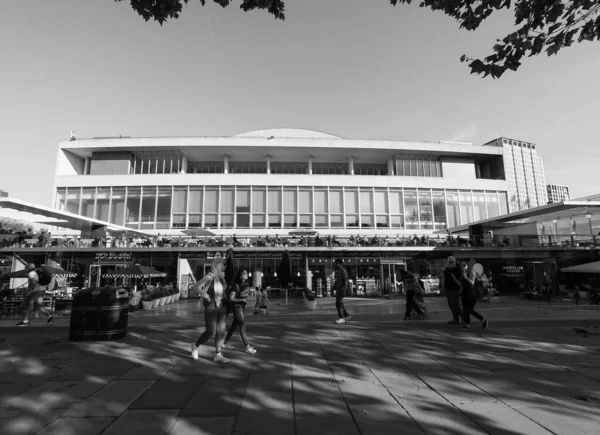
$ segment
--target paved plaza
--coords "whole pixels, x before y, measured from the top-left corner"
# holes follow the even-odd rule
[[[491,319],[490,328],[483,332],[475,322],[471,332],[461,332],[457,326],[444,323],[450,317],[442,298],[428,299],[429,320],[402,322],[403,300],[347,301],[354,318],[348,325],[334,325],[333,301],[320,301],[316,312],[307,312],[297,300],[288,305],[272,303],[272,316],[249,316],[248,332],[258,354],[245,355],[237,333],[232,343],[240,349],[225,352],[233,361],[223,366],[212,362],[213,348],[202,345],[198,362],[189,357],[190,344],[202,329],[199,302],[182,300],[154,311],[130,313],[128,336],[115,342],[68,342],[68,317],[60,318],[48,327],[41,316],[27,328],[13,328],[16,318],[0,319],[0,434],[95,434],[275,434],[280,435],[329,434],[458,434],[600,434],[600,308],[568,302],[550,305],[507,298],[481,306],[481,312]]]

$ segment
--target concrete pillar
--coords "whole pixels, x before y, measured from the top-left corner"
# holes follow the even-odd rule
[[[314,159],[314,156],[310,155],[309,157],[308,155],[308,174],[311,175],[313,174],[313,167],[312,167]]]
[[[393,158],[389,158],[387,162],[388,170],[388,175],[394,175],[394,160]]]
[[[85,158],[84,167],[84,175],[89,175],[90,171],[91,161],[91,157],[87,157]]]
[[[187,173],[187,169],[189,161],[189,160],[188,156],[184,155],[183,154],[180,160],[180,170],[179,172],[184,174]]]
[[[267,169],[267,174],[270,174],[271,172],[271,162],[273,158],[273,156],[269,154],[270,155],[266,155]]]
[[[228,154],[224,154],[224,173],[227,174],[229,173],[229,161],[230,155]]]
[[[349,156],[348,169],[348,171],[350,175],[354,175],[354,168],[355,156]]]

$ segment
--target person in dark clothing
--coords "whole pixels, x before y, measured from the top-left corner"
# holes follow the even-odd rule
[[[461,296],[463,308],[463,314],[464,324],[461,329],[465,331],[471,330],[470,319],[471,315],[481,321],[483,330],[487,329],[489,321],[486,319],[474,309],[477,301],[477,297],[478,293],[475,287],[476,274],[469,266],[466,262],[461,262],[461,270],[462,274],[461,277],[462,291]]]
[[[230,308],[234,316],[234,319],[227,333],[223,347],[226,349],[234,349],[234,346],[229,344],[235,330],[239,327],[242,340],[246,348],[245,352],[249,354],[253,354],[257,351],[249,344],[246,332],[246,326],[244,312],[247,302],[247,298],[249,293],[248,272],[246,269],[239,269],[228,292]]]
[[[444,284],[443,282],[444,289],[453,318],[447,323],[454,324],[459,324],[462,313],[460,302],[461,281],[462,275],[460,268],[456,263],[455,257],[451,256],[448,259],[448,266],[444,271]]]
[[[406,305],[406,311],[405,315],[404,320],[410,320],[411,316],[412,309],[418,314],[418,319],[424,318],[424,313],[416,302],[415,299],[417,292],[422,289],[416,276],[410,273],[406,270],[401,270],[401,276],[402,280],[405,291]]]
[[[343,262],[342,259],[335,259],[335,265],[336,267],[334,273],[334,286],[336,298],[336,307],[338,314],[338,318],[335,322],[339,324],[345,323],[351,319],[350,314],[346,310],[343,301],[346,292],[346,288],[348,284],[348,275],[346,271],[342,266]]]

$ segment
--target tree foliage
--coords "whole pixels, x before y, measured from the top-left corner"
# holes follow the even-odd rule
[[[510,10],[514,13],[516,29],[495,44],[492,49],[493,53],[483,59],[474,59],[462,54],[460,60],[468,63],[472,73],[498,78],[508,70],[517,71],[524,57],[536,56],[543,52],[550,56],[576,42],[600,40],[600,0],[517,0],[511,8],[511,0],[421,0],[419,6],[442,12],[458,21],[461,28],[471,31],[478,29],[482,22],[495,12],[504,9]],[[162,25],[166,20],[178,18],[184,4],[191,0],[128,0],[134,10],[146,20],[154,19]],[[281,0],[241,0],[240,8],[246,11],[257,9],[265,10],[277,19],[284,20],[285,3]],[[393,7],[402,3],[410,4],[413,0],[388,0]],[[212,0],[225,8],[230,5],[231,0]],[[205,5],[206,0],[199,0],[201,4]]]

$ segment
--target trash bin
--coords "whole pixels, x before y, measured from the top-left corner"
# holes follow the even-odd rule
[[[84,289],[75,294],[73,299],[71,313],[69,335],[70,341],[93,340],[109,340],[122,338],[127,334],[129,301],[129,296],[127,291],[121,288],[111,287],[100,287]]]

